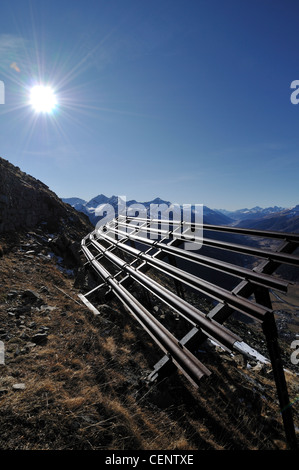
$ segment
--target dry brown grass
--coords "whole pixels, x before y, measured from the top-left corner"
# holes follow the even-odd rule
[[[275,388],[271,376],[254,377],[265,387],[263,401],[257,399],[246,377],[249,373],[237,364],[212,353],[207,359],[207,365],[213,373],[196,391],[179,373],[156,384],[148,384],[145,379],[161,356],[158,349],[130,316],[113,299],[109,304],[111,310],[96,318],[83,306],[76,303],[78,291],[73,287],[73,280],[66,277],[51,263],[30,263],[19,256],[18,252],[11,252],[1,258],[0,315],[1,323],[12,336],[5,344],[7,356],[5,365],[0,366],[0,388],[7,390],[0,395],[0,450],[40,450],[155,449],[178,450],[241,449],[275,449],[285,447],[284,434],[275,396]],[[49,294],[41,293],[47,309],[32,309],[29,317],[25,314],[23,329],[7,316],[13,302],[7,300],[7,293],[12,289],[31,289],[38,292],[44,285],[48,290]],[[22,331],[30,332],[29,322],[35,322],[37,328],[49,327],[47,344],[26,349],[27,340],[22,339]],[[26,388],[16,391],[11,387],[17,383],[24,383]],[[59,286],[67,295],[54,287]]]

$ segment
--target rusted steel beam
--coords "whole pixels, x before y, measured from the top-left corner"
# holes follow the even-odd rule
[[[176,365],[196,387],[203,376],[209,376],[211,373],[188,349],[181,345],[179,341],[139,302],[124,287],[114,280],[113,276],[98,262],[87,247],[83,243],[82,250],[89,261],[91,265],[95,270],[112,288],[118,297],[143,327],[157,343],[166,354],[170,354],[173,361]]]
[[[164,301],[182,315],[202,329],[206,334],[226,348],[232,350],[235,342],[241,341],[240,338],[221,325],[208,319],[205,314],[188,303],[149,277],[133,268],[115,255],[109,251],[105,251],[103,247],[97,242],[93,240],[92,245],[96,246],[103,254],[108,259],[122,269],[138,282],[151,292]]]
[[[149,266],[152,266],[164,273],[165,273],[178,280],[221,302],[225,302],[237,310],[245,314],[252,316],[261,322],[265,316],[269,313],[267,308],[254,303],[248,300],[233,294],[225,289],[202,279],[183,270],[176,268],[161,260],[152,257],[139,250],[133,248],[127,245],[116,242],[116,245],[124,251],[142,260],[146,261]],[[90,242],[97,243],[94,239]]]
[[[281,263],[299,266],[299,256],[258,248],[246,246],[239,244],[211,239],[204,237],[198,237],[185,233],[168,232],[165,230],[147,227],[149,228],[143,230],[148,230],[148,233],[164,236],[168,234],[179,239],[183,242],[191,242],[200,246],[210,246],[217,249],[236,252],[241,254],[253,256],[254,257],[268,259]],[[119,221],[119,225],[130,228],[127,224]]]
[[[90,264],[152,337],[166,354],[156,365],[152,376],[156,377],[160,370],[166,370],[174,364],[184,373],[193,384],[197,386],[201,376],[211,374],[186,346],[197,340],[197,346],[208,336],[226,348],[238,347],[239,338],[221,325],[236,310],[251,316],[261,321],[271,361],[288,444],[291,449],[297,449],[296,437],[277,337],[277,332],[268,288],[287,289],[287,283],[270,276],[281,263],[299,266],[299,257],[293,254],[298,245],[299,235],[279,232],[259,231],[218,226],[203,226],[207,230],[211,230],[280,239],[284,240],[283,245],[274,251],[250,247],[216,240],[204,239],[204,244],[220,249],[253,255],[264,260],[253,271],[191,252],[183,252],[178,246],[172,246],[172,241],[181,242],[187,240],[194,242],[194,238],[191,234],[164,231],[150,227],[151,220],[144,223],[142,228],[129,226],[124,218],[106,225],[106,229],[95,231],[82,241],[82,249]],[[133,279],[196,326],[181,341],[174,337],[122,284],[124,279]],[[207,316],[148,276],[138,268],[142,266],[146,268],[152,267],[170,276],[175,280],[195,288],[207,296],[216,299],[219,303]],[[167,263],[159,258],[165,254],[169,256],[180,257],[241,278],[242,280],[231,292]],[[145,231],[162,235],[171,242],[167,244],[139,236]],[[108,272],[97,259],[106,259],[120,269],[116,276]],[[133,257],[133,263],[127,263],[113,252],[117,248]],[[138,250],[135,243],[142,243],[149,246],[147,251]],[[99,243],[98,236],[108,242],[109,248]],[[120,282],[115,279],[121,272],[126,275]],[[96,250],[96,257],[88,250],[89,245]],[[255,293],[256,302],[249,301],[248,297]],[[137,268],[132,266],[137,259],[141,264]],[[117,241],[108,233],[117,234]],[[126,245],[129,241],[134,242],[133,246]],[[203,240],[198,237],[197,242],[202,244]],[[173,226],[177,223],[170,221]]]
[[[206,266],[242,279],[250,280],[251,282],[275,289],[283,292],[287,292],[289,283],[288,282],[263,273],[259,273],[249,269],[202,255],[191,251],[186,251],[178,247],[168,245],[164,243],[137,236],[133,234],[127,234],[126,239],[133,240],[131,241],[139,242],[152,247],[156,249],[160,249],[163,253],[169,254],[198,264]],[[114,233],[119,235],[122,233],[118,230],[113,230]],[[109,240],[109,235],[101,235]]]
[[[285,240],[292,241],[299,244],[299,234],[297,233],[276,231],[250,229],[238,227],[224,226],[220,225],[206,224],[202,224],[193,222],[173,220],[153,219],[148,219],[137,217],[136,219],[139,221],[143,221],[150,220],[151,223],[160,223],[166,222],[173,225],[181,226],[185,226],[189,225],[196,228],[201,228],[204,230],[216,231],[221,232],[238,234],[243,235],[247,235],[255,237],[272,238]],[[134,220],[134,217],[128,217],[130,216],[121,219]]]

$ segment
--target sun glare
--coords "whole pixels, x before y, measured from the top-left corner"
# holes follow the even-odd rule
[[[57,100],[54,91],[50,86],[37,85],[31,88],[30,95],[30,103],[34,110],[39,113],[51,113],[55,108],[57,104]]]

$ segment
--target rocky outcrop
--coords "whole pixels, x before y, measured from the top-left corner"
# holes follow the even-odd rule
[[[50,231],[52,230],[56,232],[63,226],[71,222],[71,225],[76,227],[86,233],[90,230],[90,224],[88,218],[74,210],[72,207],[65,203],[42,182],[23,172],[6,160],[0,158],[0,233],[4,233],[11,232],[23,229],[27,230],[36,226],[42,224]]]
[[[17,239],[20,233],[25,234],[29,239],[33,237],[32,246],[34,250],[34,244],[48,244],[55,255],[61,257],[71,268],[75,268],[81,264],[80,249],[80,240],[94,228],[87,217],[64,202],[42,182],[23,172],[6,160],[0,158],[0,259],[5,250],[13,248],[18,243]],[[8,244],[10,248],[4,247]]]

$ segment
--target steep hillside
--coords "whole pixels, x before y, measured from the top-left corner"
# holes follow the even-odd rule
[[[78,289],[74,287],[74,279],[48,252],[47,243],[41,244],[37,233],[32,232],[19,238],[18,243],[6,251],[0,262],[1,279],[0,298],[1,339],[5,347],[5,364],[0,366],[0,423],[1,427],[0,450],[154,450],[192,450],[285,449],[286,445],[270,367],[252,361],[249,370],[239,356],[234,357],[208,344],[204,345],[205,363],[213,374],[196,390],[178,373],[157,383],[148,383],[147,378],[157,360],[161,358],[161,352],[115,299],[106,300],[100,307],[101,316],[95,317],[82,305],[78,303]],[[297,383],[295,376],[290,373],[291,397],[295,396]]]
[[[78,243],[81,237],[92,228],[89,219],[66,204],[42,182],[25,173],[5,160],[0,157],[0,233],[17,233],[18,231],[29,230],[38,226],[47,233],[56,232],[60,237],[59,243],[67,245],[71,248],[72,243]]]
[[[1,159],[1,192],[4,208],[1,213],[3,230],[0,236],[0,343],[3,347],[4,359],[0,365],[0,450],[185,450],[200,451],[211,450],[286,449],[285,437],[271,367],[252,359],[246,364],[241,356],[227,353],[210,342],[203,344],[199,353],[205,356],[205,364],[212,371],[212,375],[204,379],[197,391],[179,372],[153,383],[146,380],[162,353],[113,295],[99,297],[100,316],[95,316],[79,301],[78,294],[93,286],[93,280],[83,269],[83,260],[78,255],[78,244],[91,226],[89,222],[63,203],[46,186]],[[263,336],[255,324],[240,327],[236,320],[232,320],[231,327],[239,332],[244,340],[253,338],[256,346],[263,344]],[[291,400],[298,394],[298,378],[294,372],[288,371],[287,376]],[[18,198],[22,198],[23,224],[13,219],[14,204],[22,203]],[[285,364],[289,368],[290,346],[282,342]],[[298,424],[298,412],[294,406],[295,418]],[[202,307],[208,311],[210,305],[203,303]]]

